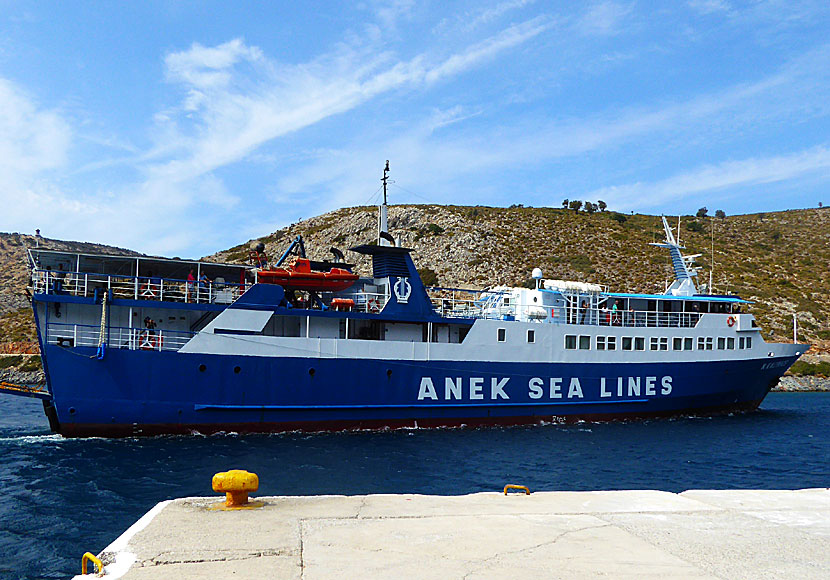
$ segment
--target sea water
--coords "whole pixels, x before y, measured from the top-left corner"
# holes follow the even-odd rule
[[[98,553],[158,501],[192,495],[212,496],[211,477],[216,472],[239,467],[259,474],[261,495],[412,493],[448,495],[501,490],[506,483],[526,484],[532,491],[573,490],[656,489],[677,492],[689,489],[790,489],[830,486],[830,393],[772,393],[757,412],[743,415],[597,424],[551,425],[507,428],[408,430],[316,434],[179,436],[126,439],[66,439],[50,434],[39,400],[0,396],[0,578],[65,578],[80,572],[80,556],[86,551]]]

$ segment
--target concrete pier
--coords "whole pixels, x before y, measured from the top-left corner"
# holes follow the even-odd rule
[[[463,496],[386,495],[351,496],[257,497],[260,508],[230,511],[218,510],[222,498],[186,498],[160,503],[100,554],[108,578],[142,579],[277,578],[310,580],[338,578],[389,579],[624,578],[830,578],[830,488],[789,491],[688,491],[678,494],[654,491],[548,492],[525,494],[480,493]]]

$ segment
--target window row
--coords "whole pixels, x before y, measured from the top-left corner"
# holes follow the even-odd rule
[[[717,337],[717,344],[713,337],[697,337],[697,350],[713,350],[716,343],[718,350],[734,350],[736,345],[735,337]],[[591,337],[586,335],[565,335],[565,350],[591,350]],[[631,351],[646,351],[646,342],[645,337],[619,337],[620,350]],[[618,336],[595,336],[595,349],[602,351],[612,351],[617,350]],[[693,350],[693,337],[673,337],[672,342],[672,350],[678,351],[683,350]],[[656,351],[669,351],[669,339],[665,337],[649,337],[649,350]],[[738,349],[752,349],[752,337],[740,337],[738,343]],[[528,342],[533,342],[529,335]]]

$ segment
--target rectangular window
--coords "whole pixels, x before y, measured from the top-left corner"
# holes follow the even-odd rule
[[[717,346],[718,350],[724,350],[726,342],[725,337],[718,337],[717,342]]]
[[[591,346],[591,337],[589,336],[579,335],[579,350],[590,350]]]
[[[535,341],[535,330],[528,330],[527,333],[527,342],[530,343],[534,343]]]
[[[713,338],[711,337],[706,337],[706,350],[713,350]]]
[[[693,350],[693,339],[690,337],[685,337],[684,340],[684,350]]]
[[[631,351],[633,348],[633,341],[632,337],[622,337],[621,344],[622,350]]]
[[[597,336],[596,339],[596,349],[599,350],[605,350],[605,344],[606,346],[605,337],[603,336]]]
[[[683,350],[683,338],[679,337],[674,337],[673,340],[673,350]]]
[[[697,342],[697,349],[700,350],[704,350],[705,348],[705,338],[703,337],[698,337]]]
[[[752,347],[752,338],[750,337],[746,337],[746,347],[747,349],[751,349]]]
[[[606,338],[606,346],[607,350],[611,351],[616,350],[616,337],[612,336],[610,336]]]
[[[645,338],[643,337],[635,337],[635,350],[640,351],[646,350],[645,349]]]
[[[744,349],[745,347],[745,339],[744,337],[740,337],[739,340],[739,349]]]
[[[658,346],[659,342],[657,337],[651,337],[650,340],[650,350],[658,350]]]
[[[497,338],[498,342],[505,342],[506,338],[506,329],[502,328],[499,328],[497,332]]]
[[[668,349],[668,338],[666,337],[661,337],[659,340],[659,350],[663,351],[667,351]]]
[[[735,341],[734,337],[728,337],[727,340],[727,349],[730,350],[734,350],[735,348]]]
[[[565,349],[573,350],[577,348],[577,337],[574,335],[565,335]]]

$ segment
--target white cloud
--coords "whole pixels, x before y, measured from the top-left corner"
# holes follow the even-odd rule
[[[501,18],[506,13],[518,9],[523,8],[536,2],[536,0],[507,0],[492,7],[483,9],[472,18],[465,14],[465,20],[467,21],[466,28],[471,30],[483,25],[489,24]]]
[[[631,11],[631,7],[614,2],[607,1],[595,4],[585,13],[579,21],[577,27],[583,34],[590,35],[602,35],[606,36],[613,35],[619,32],[622,23],[625,18]]]
[[[25,181],[43,171],[59,168],[65,165],[72,136],[70,125],[57,112],[41,109],[14,84],[0,77],[0,179]]]
[[[732,8],[729,3],[723,0],[689,0],[688,4],[690,8],[702,14],[727,13],[732,12]]]
[[[545,19],[536,19],[512,26],[485,40],[441,60],[424,52],[408,60],[393,62],[389,54],[377,51],[375,47],[358,50],[347,46],[340,46],[338,51],[302,65],[281,65],[275,62],[264,63],[261,52],[238,39],[210,50],[197,44],[186,51],[167,56],[168,78],[182,85],[189,92],[180,109],[190,115],[183,118],[172,111],[158,117],[165,144],[176,143],[181,149],[174,159],[152,169],[175,181],[191,179],[242,159],[267,142],[353,109],[379,95],[399,88],[434,84],[471,69],[543,33],[549,27]],[[261,65],[251,77],[233,68],[242,61],[257,62]],[[169,149],[159,148],[160,156]]]
[[[706,166],[659,181],[651,183],[640,182],[617,186],[605,187],[589,193],[588,197],[592,199],[603,199],[617,206],[633,209],[649,209],[669,202],[674,203],[684,198],[704,193],[712,193],[731,188],[737,188],[785,181],[809,176],[817,172],[827,172],[830,168],[830,149],[825,146],[820,146],[788,155],[732,161]]]

